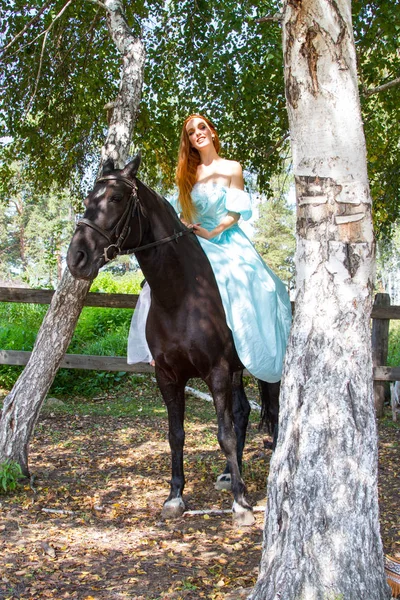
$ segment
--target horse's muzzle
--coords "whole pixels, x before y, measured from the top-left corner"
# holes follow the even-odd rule
[[[99,270],[104,264],[104,258],[100,255],[97,260],[93,260],[93,257],[88,254],[89,253],[82,248],[76,249],[72,240],[67,253],[67,265],[73,277],[77,279],[90,280],[94,279],[97,275]]]

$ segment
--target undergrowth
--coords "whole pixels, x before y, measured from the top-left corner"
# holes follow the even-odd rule
[[[388,366],[395,367],[400,366],[400,321],[390,320],[389,335],[388,358]]]
[[[23,476],[22,471],[20,466],[17,462],[13,461],[6,461],[1,463],[0,464],[0,493],[7,493],[11,492],[15,490],[18,484],[18,480]]]
[[[45,402],[42,410],[43,414],[82,416],[118,418],[123,417],[139,418],[156,417],[167,419],[167,411],[155,379],[151,374],[136,374],[128,373],[123,375],[115,386],[107,382],[94,393],[94,386],[91,394],[87,393],[89,387],[85,387],[81,392],[64,397],[64,401],[60,403]],[[190,416],[191,420],[198,427],[209,421],[216,422],[215,410],[213,403],[198,398],[190,393],[186,393],[186,416]],[[244,377],[245,390],[248,397],[259,401],[257,383],[253,377]],[[192,379],[187,383],[191,387],[205,393],[209,392],[205,383],[199,379]],[[252,409],[250,416],[250,422],[258,429],[260,413]],[[52,393],[60,399],[61,394],[55,394],[54,389]],[[90,381],[86,380],[85,386],[90,386]],[[207,441],[205,433],[202,441]]]
[[[128,309],[85,307],[82,311],[67,353],[106,356],[125,356],[130,323],[133,311]],[[0,348],[6,350],[19,350],[28,351],[32,350],[38,331],[48,307],[32,304],[0,303]],[[70,395],[83,394],[90,396],[120,384],[126,373],[64,369],[60,369],[50,390],[50,394]],[[121,276],[116,276],[107,271],[100,274],[92,284],[91,291],[106,293],[125,293],[138,294],[143,277],[141,272],[127,273]],[[10,390],[21,373],[23,367],[0,365],[0,386]]]
[[[107,356],[125,356],[130,323],[133,311],[128,309],[118,309],[87,307],[83,309],[67,353]],[[0,348],[7,350],[19,350],[30,351],[34,344],[36,336],[48,307],[34,304],[0,303]],[[85,395],[89,398],[111,389],[117,389],[130,377],[124,372],[93,371],[70,369],[60,369],[50,390],[50,394],[64,396]],[[140,292],[143,277],[140,271],[124,273],[121,277],[107,271],[103,271],[93,283],[90,291],[106,293],[129,293],[136,294]],[[400,321],[390,321],[389,346],[387,366],[400,366]],[[0,387],[11,389],[24,367],[0,365]]]

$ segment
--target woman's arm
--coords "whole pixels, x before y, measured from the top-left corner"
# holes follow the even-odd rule
[[[232,212],[228,212],[226,216],[220,222],[217,227],[210,231],[204,228],[199,224],[194,224],[193,229],[197,236],[210,240],[215,237],[238,222],[240,217],[239,213]]]
[[[209,231],[204,228],[199,224],[193,224],[193,230],[198,236],[209,240],[217,236],[227,229],[231,227],[238,222],[240,218],[240,214],[235,212],[228,212],[226,216],[222,220],[213,230]],[[244,190],[244,182],[241,164],[235,161],[230,161],[231,167],[231,178],[229,188]]]
[[[231,161],[232,163],[232,169],[230,185],[231,186],[228,187],[237,189],[244,190],[244,183],[242,167],[241,167],[240,163],[239,163],[235,161]]]

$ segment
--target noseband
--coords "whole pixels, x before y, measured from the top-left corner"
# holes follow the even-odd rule
[[[108,240],[111,244],[103,249],[104,258],[106,263],[114,259],[108,257],[108,252],[110,248],[116,248],[116,255],[126,255],[160,245],[170,241],[177,241],[180,237],[193,232],[191,229],[176,232],[172,235],[148,244],[140,245],[142,237],[142,228],[140,214],[144,214],[143,208],[137,194],[137,187],[136,183],[122,176],[117,176],[109,175],[97,179],[96,183],[113,180],[123,182],[131,188],[131,193],[126,207],[121,217],[111,231],[105,230],[89,219],[85,218],[80,219],[77,223],[77,227],[85,225],[95,230]],[[137,212],[139,227],[139,245],[134,248],[122,250],[123,243],[132,229],[129,224]],[[116,235],[117,237],[115,244],[111,242]]]

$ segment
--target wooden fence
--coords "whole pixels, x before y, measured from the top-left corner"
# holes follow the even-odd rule
[[[372,340],[374,375],[375,401],[377,407],[383,403],[385,382],[400,380],[400,366],[392,367],[384,366],[387,360],[389,323],[391,319],[400,319],[400,306],[391,306],[389,294],[377,294],[375,300],[371,316],[372,320]],[[59,368],[68,368],[145,373],[154,373],[154,368],[144,362],[133,365],[128,365],[125,357],[113,357],[70,354],[65,354]],[[46,304],[50,304],[54,290],[0,287],[0,302],[8,302]],[[118,294],[88,293],[84,306],[133,309],[136,305],[138,296],[133,294]],[[0,364],[23,366],[27,364],[31,353],[26,351],[0,350]]]

